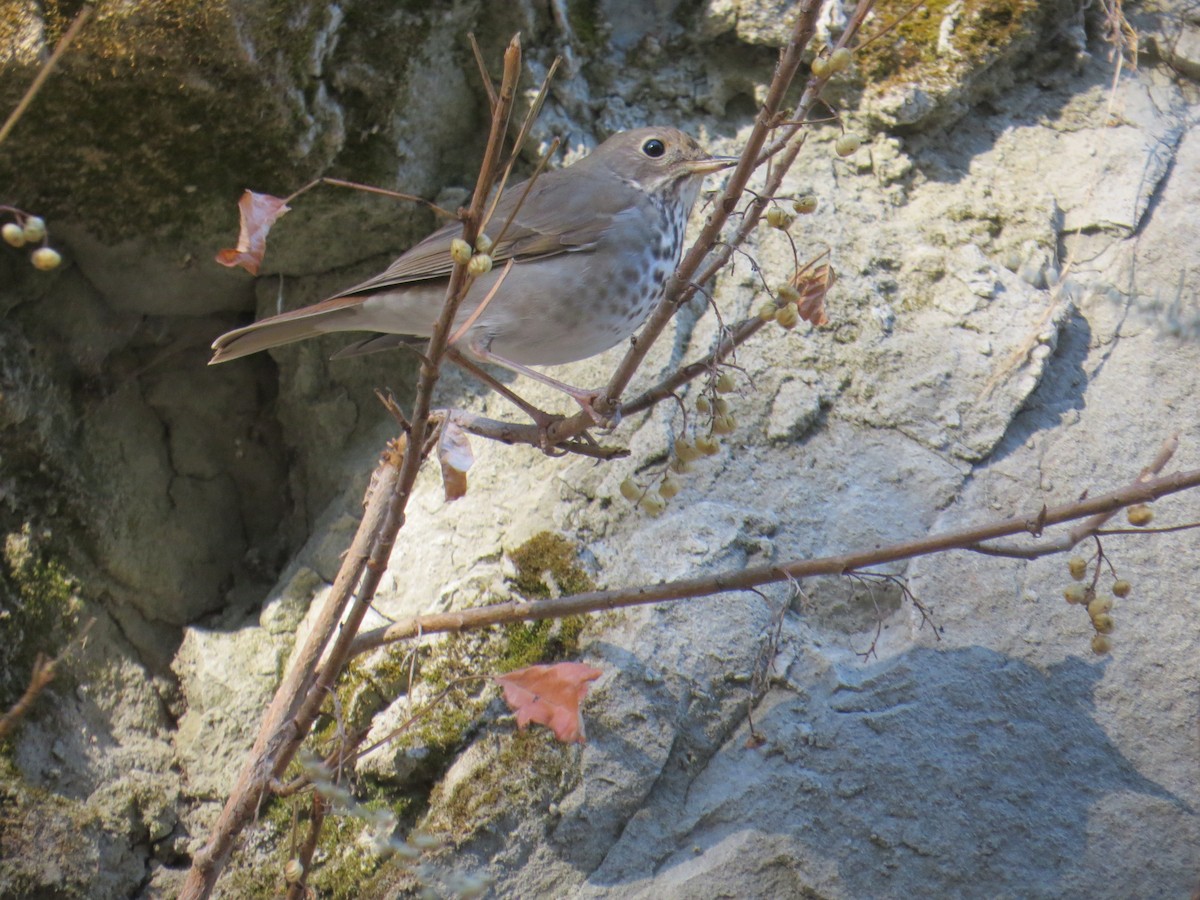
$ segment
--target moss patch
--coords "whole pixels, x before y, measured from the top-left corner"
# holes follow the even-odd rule
[[[950,45],[956,53],[939,57],[938,46],[940,33],[947,12],[959,0],[929,0],[908,15],[886,36],[856,53],[856,64],[869,84],[884,86],[890,81],[909,81],[935,74],[937,69],[949,70],[963,64],[974,70],[1002,51],[1019,35],[1033,27],[1037,4],[1029,0],[965,0],[957,16],[958,22],[951,35]],[[875,9],[875,27],[895,21],[911,7],[909,0],[880,0]]]
[[[419,663],[420,694],[437,705],[395,740],[401,745],[426,750],[423,762],[402,786],[362,778],[353,789],[358,802],[367,808],[383,805],[396,815],[402,835],[428,807],[430,794],[496,694],[488,676],[532,664],[554,661],[577,655],[586,617],[518,623],[500,629],[445,635]],[[482,773],[449,790],[436,817],[439,830],[462,836],[481,822],[497,818],[521,804],[541,803],[558,789],[574,755],[541,728],[498,736],[499,758]],[[397,863],[384,864],[371,848],[361,815],[336,813],[327,817],[320,844],[322,852],[309,880],[319,896],[336,898],[364,896],[412,882],[412,872]],[[328,705],[309,745],[326,753],[340,732],[365,727],[376,714],[409,688],[410,668],[403,654],[395,653],[354,663],[337,687],[337,713]],[[532,600],[593,589],[593,581],[579,562],[577,545],[563,536],[543,531],[510,553],[515,570],[510,587]],[[279,867],[287,861],[287,847],[301,838],[309,812],[309,800],[274,801],[265,815],[280,851]],[[300,773],[299,764],[294,764],[288,778]],[[246,888],[267,886],[260,878]],[[299,828],[293,840],[293,821]]]
[[[21,532],[7,535],[4,540],[3,555],[0,559],[0,706],[7,708],[24,692],[37,653],[54,656],[67,642],[75,631],[76,607],[74,582],[65,568],[34,541],[27,525]]]

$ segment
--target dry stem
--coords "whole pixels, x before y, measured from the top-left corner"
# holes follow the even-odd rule
[[[92,12],[91,5],[85,5],[79,11],[65,33],[61,37],[52,54],[42,66],[21,99],[0,128],[0,144],[5,140],[28,108],[55,68],[71,42],[73,41]]]
[[[353,642],[352,653],[363,653],[389,643],[431,633],[458,632],[518,621],[531,621],[668,601],[696,598],[817,575],[842,575],[882,564],[957,549],[973,550],[983,541],[1024,533],[1039,535],[1045,527],[1092,516],[1108,516],[1122,508],[1200,486],[1200,468],[1139,482],[1097,497],[1049,508],[1044,507],[1033,515],[1019,516],[875,549],[810,560],[801,560],[724,572],[713,575],[618,590],[594,591],[565,597],[529,602],[510,602],[455,612],[418,616],[362,634]]]
[[[386,568],[421,464],[429,450],[431,399],[448,346],[451,328],[469,283],[465,264],[456,264],[449,280],[447,298],[422,362],[407,440],[395,441],[378,467],[369,490],[366,514],[308,641],[297,654],[264,719],[257,739],[207,844],[195,856],[180,897],[189,900],[209,897],[232,851],[235,838],[250,821],[272,782],[282,773],[308,733],[349,654],[351,645]],[[494,107],[488,141],[471,205],[463,217],[463,239],[473,245],[478,235],[488,197],[496,180],[520,68],[520,40],[514,36],[505,53],[503,79]]]

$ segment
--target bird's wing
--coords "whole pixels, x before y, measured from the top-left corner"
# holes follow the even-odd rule
[[[587,177],[564,178],[569,169],[542,174],[522,202],[525,182],[509,187],[501,197],[488,228],[490,234],[503,237],[492,247],[491,255],[494,262],[501,263],[509,259],[526,260],[567,252],[592,250],[611,225],[620,207],[612,201],[612,192],[596,192],[587,182]],[[407,251],[382,273],[339,294],[344,297],[371,293],[414,282],[447,277],[453,268],[450,252],[451,240],[461,235],[461,223],[453,222],[442,227]]]

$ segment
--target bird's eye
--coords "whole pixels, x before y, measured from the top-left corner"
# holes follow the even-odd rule
[[[663,156],[665,152],[665,147],[662,141],[658,139],[650,139],[642,146],[642,152],[647,156],[651,158],[659,158]]]

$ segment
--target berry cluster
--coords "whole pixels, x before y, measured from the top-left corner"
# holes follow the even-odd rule
[[[759,318],[766,322],[774,321],[785,330],[792,330],[797,326],[801,318],[799,307],[801,296],[800,292],[790,283],[778,285],[775,297],[764,301],[759,308],[758,313]]]
[[[842,47],[829,52],[825,50],[813,60],[810,69],[813,75],[819,78],[824,78],[836,74],[849,68],[853,61],[853,55],[848,48]]]
[[[657,487],[643,487],[630,476],[620,484],[620,493],[628,500],[636,504],[651,516],[659,516],[665,509],[668,501],[678,494],[682,486],[677,476],[692,471],[692,464],[701,458],[718,455],[721,448],[720,437],[734,432],[738,425],[729,400],[723,395],[731,393],[737,388],[733,375],[728,371],[722,371],[711,377],[707,390],[698,397],[695,404],[696,412],[708,419],[707,433],[697,434],[693,439],[683,436],[676,438],[670,460],[658,481]]]
[[[59,252],[47,245],[48,233],[43,219],[11,207],[0,206],[0,214],[6,213],[14,217],[14,221],[6,222],[0,229],[0,235],[7,244],[15,248],[22,248],[30,244],[41,243],[30,255],[31,264],[40,271],[51,271],[61,264],[62,258]]]
[[[1067,561],[1068,572],[1075,583],[1069,585],[1062,591],[1067,604],[1079,605],[1085,608],[1095,632],[1091,644],[1093,652],[1099,655],[1107,654],[1112,647],[1110,636],[1115,629],[1115,620],[1112,612],[1116,600],[1128,597],[1132,590],[1131,582],[1114,574],[1110,590],[1112,595],[1100,595],[1097,590],[1105,557],[1101,549],[1094,558],[1095,568],[1089,583],[1083,584],[1088,575],[1090,561],[1076,555]],[[1153,512],[1147,504],[1139,504],[1126,509],[1127,520],[1136,527],[1145,527],[1153,520]]]
[[[476,240],[474,249],[464,240],[460,238],[453,239],[451,243],[451,257],[456,264],[465,264],[470,275],[476,278],[488,273],[492,269],[493,261],[490,252],[493,246],[493,240],[485,234],[480,234]]]
[[[766,212],[765,221],[769,227],[786,232],[795,221],[795,215],[788,213],[779,206],[772,205]],[[818,206],[818,200],[816,196],[810,193],[802,193],[796,195],[792,203],[792,208],[796,215],[807,215],[815,212]]]

